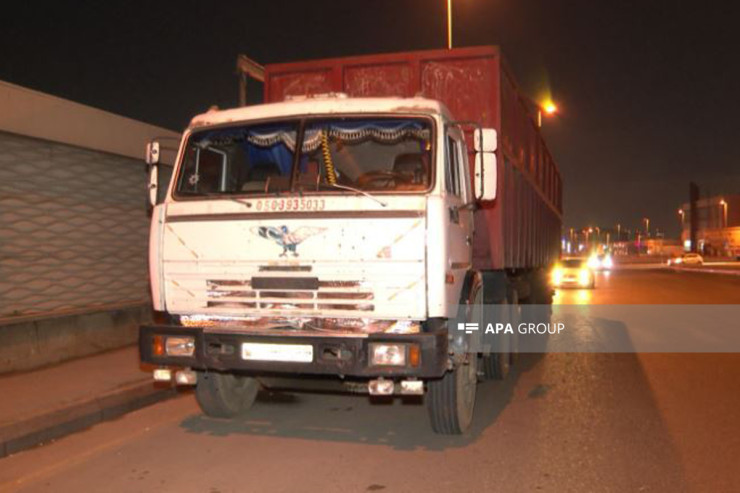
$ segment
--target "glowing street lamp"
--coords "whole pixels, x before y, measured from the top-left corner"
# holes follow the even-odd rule
[[[722,208],[723,206],[723,227],[726,228],[727,226],[727,212],[728,206],[727,202],[723,199],[721,199],[719,203]]]
[[[553,116],[558,112],[558,108],[555,103],[550,100],[537,105],[537,119],[538,127],[542,127],[542,115],[543,113],[548,116]]]
[[[452,50],[452,0],[447,0],[447,48]]]

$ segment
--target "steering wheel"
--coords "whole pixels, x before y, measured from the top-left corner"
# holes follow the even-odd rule
[[[392,181],[395,183],[400,182],[405,184],[413,182],[413,177],[406,174],[390,170],[378,170],[365,173],[358,177],[357,183],[360,187],[364,187],[370,183],[383,181],[389,183]]]

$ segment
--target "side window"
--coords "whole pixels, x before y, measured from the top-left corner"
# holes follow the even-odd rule
[[[467,147],[464,141],[462,140],[456,141],[458,156],[458,164],[460,187],[460,197],[466,202],[471,200],[472,194],[469,175],[470,172],[467,155]]]
[[[461,197],[460,179],[459,170],[459,155],[458,144],[452,136],[448,135],[447,137],[446,154],[446,190],[456,196]]]
[[[227,177],[226,174],[226,157],[225,153],[220,153],[207,149],[190,148],[180,178],[179,191],[184,192],[212,193],[224,190]]]
[[[446,146],[446,156],[447,160],[446,173],[446,190],[464,201],[469,197],[469,185],[467,165],[466,147],[464,143],[451,135],[447,135]]]

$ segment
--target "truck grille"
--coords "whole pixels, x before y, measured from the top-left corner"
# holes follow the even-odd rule
[[[306,277],[259,277],[248,280],[216,279],[206,280],[206,306],[210,308],[228,308],[270,310],[280,311],[331,310],[370,312],[375,311],[373,291],[362,290],[362,283],[358,281],[334,280],[322,280]]]

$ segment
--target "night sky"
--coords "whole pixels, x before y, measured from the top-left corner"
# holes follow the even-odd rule
[[[702,186],[702,194],[740,193],[740,142],[737,121],[740,116],[740,10],[732,0],[710,2],[571,0],[454,0],[454,45],[461,46],[500,44],[526,93],[534,98],[549,89],[562,114],[545,122],[545,136],[563,175],[565,190],[565,227],[612,226],[620,221],[623,228],[638,228],[641,217],[650,216],[652,226],[676,235],[678,228],[677,207],[688,199],[688,182],[693,179]],[[445,46],[445,0],[240,1],[116,2],[16,2],[4,5],[0,20],[0,79],[176,130],[182,130],[192,116],[215,104],[225,108],[236,104],[237,88],[233,65],[238,52],[264,63],[358,54],[437,48]]]

